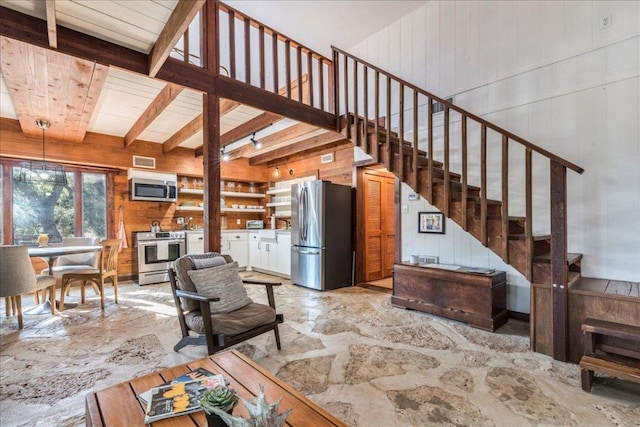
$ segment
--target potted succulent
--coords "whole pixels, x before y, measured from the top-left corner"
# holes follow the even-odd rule
[[[209,427],[224,427],[227,425],[218,414],[221,412],[231,414],[235,406],[237,405],[239,398],[235,390],[228,387],[219,385],[217,387],[207,390],[200,401],[200,405],[205,413]]]
[[[214,407],[214,411],[219,414],[226,424],[231,427],[282,427],[293,408],[291,408],[283,412],[279,412],[278,408],[280,401],[271,404],[266,401],[263,384],[259,384],[259,395],[253,399],[253,404],[241,398],[247,409],[250,415],[250,419],[245,419],[241,417],[235,417]]]

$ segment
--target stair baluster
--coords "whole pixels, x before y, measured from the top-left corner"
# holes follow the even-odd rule
[[[467,119],[466,115],[462,114],[461,121],[461,166],[462,198],[461,204],[462,208],[462,228],[466,231],[468,231],[468,211],[467,213],[468,205],[468,179],[467,170],[468,166],[467,142]]]
[[[509,265],[509,238],[508,240],[509,231],[509,155],[508,136],[502,134],[502,192],[501,218],[502,226],[502,259]]]

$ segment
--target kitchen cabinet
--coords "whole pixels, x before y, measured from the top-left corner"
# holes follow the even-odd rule
[[[290,276],[290,261],[291,257],[290,252],[290,232],[276,233],[275,230],[262,230],[259,232],[250,233],[249,240],[249,256],[251,269],[288,277]]]
[[[260,230],[258,234],[260,238],[259,248],[260,254],[260,267],[264,270],[271,272],[277,272],[277,238],[275,230]]]
[[[186,250],[187,254],[200,254],[204,253],[204,231],[187,231],[186,234]]]
[[[249,264],[249,252],[247,231],[241,230],[243,231],[227,232],[223,232],[221,236],[221,253],[230,255],[234,261],[237,261],[240,268],[247,268]]]
[[[252,270],[257,269],[262,269],[260,249],[260,239],[259,235],[257,231],[249,233],[249,265]]]
[[[291,233],[287,231],[288,232],[278,232],[277,235],[276,258],[276,272],[289,277],[291,273]]]

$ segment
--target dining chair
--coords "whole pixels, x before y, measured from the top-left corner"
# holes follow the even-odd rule
[[[80,270],[93,269],[97,269],[98,261],[97,252],[90,252],[86,253],[60,256],[55,262],[55,264],[52,268],[53,276],[60,277],[66,273],[72,273]],[[99,237],[63,237],[62,242],[62,246],[96,246],[101,244]],[[41,274],[49,274],[49,270],[42,270]]]
[[[41,271],[42,275],[52,274],[56,279],[56,288],[61,288],[62,276],[66,273],[70,273],[82,270],[91,269],[96,269],[98,260],[96,251],[87,253],[68,255],[58,257],[53,266],[49,266]],[[96,246],[100,245],[100,237],[62,237],[62,246]],[[98,291],[96,286],[93,286],[97,296]],[[38,299],[38,293],[36,293],[36,299]],[[67,296],[70,294],[67,291]]]
[[[64,304],[64,297],[68,290],[74,282],[80,282],[81,290],[81,302],[85,303],[85,286],[90,283],[97,286],[101,301],[101,309],[104,310],[104,304],[105,284],[108,280],[112,283],[114,290],[114,298],[116,305],[118,301],[117,289],[118,285],[117,270],[119,248],[121,241],[118,239],[108,239],[101,242],[103,249],[99,252],[97,268],[90,268],[63,274],[62,278],[60,304],[60,311],[62,311]]]
[[[7,317],[10,312],[9,308],[18,315],[18,328],[23,329],[23,320],[21,295],[33,293],[43,289],[49,288],[51,307],[52,313],[55,313],[55,278],[47,275],[36,275],[31,262],[27,246],[0,246],[0,297],[5,297],[6,311]]]

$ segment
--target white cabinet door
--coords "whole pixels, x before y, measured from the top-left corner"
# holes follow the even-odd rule
[[[245,269],[249,263],[249,253],[247,237],[247,232],[239,232],[237,233],[223,233],[221,239],[221,253],[230,255],[233,259],[233,260],[238,262],[238,266]]]
[[[233,240],[229,242],[230,249],[229,252],[231,256],[234,260],[238,262],[239,267],[246,268],[249,262],[247,240]]]
[[[187,233],[187,245],[186,249],[188,254],[200,254],[204,253],[204,233]]]
[[[276,254],[277,261],[276,270],[278,273],[290,276],[291,272],[291,237],[290,233],[282,233],[278,234],[277,241],[278,239]]]
[[[261,259],[260,244],[260,239],[257,232],[255,233],[249,233],[249,265],[252,269],[257,268],[262,269]]]
[[[267,265],[266,270],[277,272],[277,243],[274,241],[271,242],[267,243],[265,248],[266,252]]]

